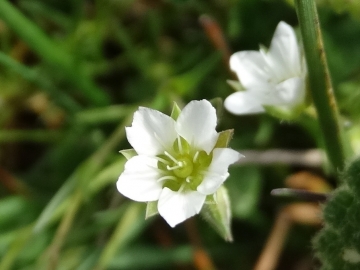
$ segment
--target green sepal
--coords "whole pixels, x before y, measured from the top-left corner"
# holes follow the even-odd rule
[[[216,197],[216,193],[209,195],[206,197],[205,204],[216,204],[217,202]]]
[[[227,190],[224,186],[221,186],[216,193],[215,197],[217,202],[215,202],[214,198],[207,198],[207,202],[209,202],[204,204],[202,209],[200,213],[201,215],[226,241],[233,241],[231,229],[230,225],[231,217],[231,211],[230,202]],[[214,203],[209,203],[212,201]]]
[[[214,147],[215,148],[227,148],[229,143],[233,136],[234,132],[233,128],[228,130],[226,130],[219,133],[219,136],[217,141]]]
[[[268,49],[267,47],[262,44],[259,44],[259,51],[264,54],[267,54],[269,50]]]
[[[176,121],[181,112],[181,110],[175,101],[173,104],[172,111],[170,117]]]
[[[223,102],[222,98],[218,97],[210,100],[209,101],[215,109],[216,111],[217,119],[217,123],[219,123],[222,117],[223,113]]]
[[[304,110],[306,106],[304,105],[306,104],[299,104],[299,105],[292,108],[291,109],[286,107],[274,106],[263,105],[264,108],[266,112],[274,117],[278,118],[282,120],[293,121],[300,116],[300,115]]]
[[[118,152],[120,153],[128,160],[137,155],[136,151],[133,149],[124,149],[126,150],[122,150]]]
[[[151,201],[147,203],[145,218],[146,219],[147,219],[158,214],[158,209],[157,207],[158,201]]]
[[[227,80],[226,82],[228,83],[230,87],[231,87],[236,91],[244,91],[245,89],[241,84],[239,81],[231,80]]]

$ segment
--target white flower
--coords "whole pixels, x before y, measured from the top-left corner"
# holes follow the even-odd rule
[[[237,115],[246,114],[260,113],[265,111],[264,106],[272,106],[290,110],[304,103],[305,97],[306,84],[305,80],[306,76],[306,63],[292,27],[284,22],[280,22],[277,27],[271,42],[270,48],[266,52],[262,47],[259,51],[241,51],[232,55],[230,59],[230,67],[237,75],[241,85],[246,90],[236,92],[227,97],[224,104],[226,109],[230,112]]]
[[[191,101],[181,112],[176,120],[160,112],[147,108],[141,107],[135,112],[132,126],[126,128],[127,139],[138,154],[127,161],[124,172],[120,176],[117,183],[117,187],[120,193],[133,200],[143,202],[158,201],[158,210],[161,216],[173,227],[188,218],[200,212],[207,196],[215,193],[228,176],[228,166],[238,160],[241,156],[237,151],[227,148],[214,148],[219,136],[215,129],[217,120],[215,109],[207,100]]]

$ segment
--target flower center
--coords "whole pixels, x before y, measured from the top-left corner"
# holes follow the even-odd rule
[[[168,166],[168,170],[172,170],[173,168],[173,174],[174,172],[175,176],[182,178],[185,178],[189,176],[190,176],[193,170],[193,164],[190,158],[186,156],[182,157],[181,157],[178,159],[177,166],[172,167],[172,168]]]
[[[200,151],[192,148],[186,140],[179,136],[175,141],[172,148],[167,151],[162,155],[157,156],[158,160],[158,167],[163,173],[162,177],[158,181],[163,181],[163,187],[167,187],[173,191],[186,190],[193,190],[195,191],[202,181],[205,173],[212,160],[212,154],[208,155],[205,151]]]

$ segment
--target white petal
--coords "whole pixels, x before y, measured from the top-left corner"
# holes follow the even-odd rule
[[[242,51],[235,53],[231,56],[230,61],[230,67],[237,75],[240,81],[244,88],[250,88],[256,86],[260,84],[265,84],[269,81],[270,77],[269,70],[260,52],[254,51]]]
[[[228,170],[229,165],[234,163],[244,156],[232,149],[228,148],[216,148],[213,152],[213,158],[207,172],[204,177],[202,183],[198,186],[197,190],[201,193],[207,195],[213,194],[221,185],[226,179],[229,175]]]
[[[156,155],[162,153],[165,149],[169,149],[172,145],[176,138],[175,121],[170,117],[158,111],[147,108],[141,107],[135,112],[133,121],[132,126],[126,128],[127,139],[132,146],[139,155]]]
[[[160,196],[158,204],[158,210],[160,214],[167,222],[171,227],[173,227],[194,215],[199,213],[204,203],[206,196],[199,193],[195,191],[181,192],[175,192],[167,188],[164,188]]]
[[[144,156],[135,156],[130,159],[126,162],[124,172],[120,176],[117,182],[117,188],[120,193],[129,198],[133,200],[142,202],[153,201],[158,200],[162,189],[162,184],[156,181],[162,176],[157,168],[157,159],[151,158]]]
[[[304,101],[305,97],[305,83],[304,79],[297,77],[295,78],[291,78],[281,83],[276,86],[276,90],[278,94],[280,99],[282,100],[284,105],[295,105],[300,103]]]
[[[267,57],[267,63],[271,68],[274,71],[278,74],[278,80],[281,81],[287,78],[297,76],[301,74],[301,66],[300,49],[296,37],[294,30],[291,26],[284,22],[280,22],[277,27],[273,36]]]
[[[217,118],[215,108],[206,100],[202,100],[200,101],[192,101],[184,107],[177,120],[176,125],[176,129],[178,133],[182,137],[195,148],[206,151],[208,154],[212,150],[218,138],[218,134],[215,129],[217,122]]]
[[[238,115],[247,114],[251,114],[260,113],[265,111],[261,103],[262,100],[260,100],[249,92],[247,91],[243,91],[241,92],[236,92],[232,94],[225,99],[224,104],[225,108],[231,113]]]

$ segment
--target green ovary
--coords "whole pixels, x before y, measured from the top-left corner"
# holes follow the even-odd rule
[[[173,174],[174,172],[174,175],[180,178],[185,178],[191,175],[193,171],[193,167],[194,168],[192,160],[188,157],[182,157],[178,159],[178,160],[181,165],[178,169],[174,169]]]
[[[173,191],[186,190],[196,190],[203,180],[204,176],[204,171],[206,171],[210,164],[212,159],[212,152],[209,156],[205,151],[197,151],[191,148],[189,144],[181,137],[174,142],[173,148],[171,153],[165,151],[164,155],[159,155],[158,168],[163,171],[164,175],[162,178],[164,178],[163,187],[167,187]]]

